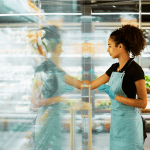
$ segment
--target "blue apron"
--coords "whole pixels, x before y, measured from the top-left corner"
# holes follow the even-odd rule
[[[48,106],[43,106],[38,109],[38,113],[35,122],[34,141],[34,150],[46,150],[50,149],[55,150],[61,150],[62,148],[62,140],[63,140],[62,136],[62,132],[61,115],[62,115],[61,106],[62,104],[58,102]],[[68,85],[67,85],[63,82],[63,78],[65,74],[65,72],[60,72],[58,68],[56,66],[55,68],[53,67],[55,70],[55,74],[57,81],[56,81],[58,85],[57,89],[55,92],[51,97],[56,97],[61,95],[68,91],[71,92],[74,88]],[[45,117],[44,121],[43,121],[39,123],[40,120],[43,114],[44,115],[46,112],[46,110],[48,115],[49,116]],[[42,67],[42,64],[39,68],[40,71],[38,72],[42,72],[43,71],[45,66],[43,65]],[[45,91],[43,95],[45,94],[45,98],[47,96],[49,91]],[[48,67],[50,68],[49,65]],[[50,61],[49,59],[48,61]]]
[[[111,99],[111,120],[110,139],[110,150],[143,150],[143,142],[144,144],[143,137],[143,125],[142,120],[139,109],[138,108],[129,106],[115,100],[116,99]],[[112,72],[110,79],[108,84],[109,84],[114,92],[118,95],[125,97],[127,97],[122,88],[122,84],[124,75],[125,75],[125,71],[122,72],[124,73],[116,72]]]
[[[49,106],[44,106],[39,108],[37,116],[35,123],[36,129],[35,127],[34,140],[34,150],[45,150],[50,149],[57,150],[61,150],[62,144],[62,133],[61,116],[61,105],[58,101],[58,103],[53,104]],[[53,95],[52,97],[54,97],[59,96],[65,92],[64,85],[62,81],[62,77],[64,76],[64,72],[60,73],[55,73],[56,77],[57,75],[57,80],[59,84],[59,85],[56,91]],[[40,120],[42,116],[47,110],[49,112],[48,115],[49,116],[45,119],[45,123],[39,124],[39,120]]]

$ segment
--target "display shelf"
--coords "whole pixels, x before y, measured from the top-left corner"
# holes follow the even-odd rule
[[[19,150],[23,149],[26,150],[27,147],[22,147],[24,146],[28,143],[27,142],[23,140],[29,131],[20,131],[14,132],[16,131],[12,131],[10,132],[6,132],[1,134],[4,136],[5,136],[5,140],[1,141],[1,148],[6,150],[10,149],[11,150]],[[21,128],[20,126],[20,130],[26,128],[26,124],[25,124],[23,125],[22,126]],[[29,128],[28,130],[30,130]]]
[[[150,119],[150,114],[142,114],[142,116],[146,119]]]
[[[5,148],[12,150],[33,150],[30,144],[30,139],[25,137],[27,136],[25,135],[27,135],[29,131],[18,131],[18,135],[14,138],[15,139],[10,142],[13,142],[9,144],[8,142],[7,148],[6,146]],[[11,149],[10,148],[11,145]]]
[[[26,113],[8,113],[10,112],[4,114],[0,113],[0,118],[30,118],[28,119],[35,118],[37,114],[37,113],[30,112]]]
[[[141,112],[144,113],[150,113],[150,109],[141,109]],[[150,120],[150,117],[149,118]]]
[[[1,78],[0,76],[0,82],[4,82],[2,81],[6,82],[10,82],[10,81],[14,83],[14,82],[18,81],[25,81],[25,79],[32,80],[33,79],[33,75],[32,77],[30,76],[28,77],[24,77],[18,78],[20,77],[13,78],[15,77],[11,78]],[[17,82],[17,83],[18,83],[19,82]]]
[[[77,99],[81,98],[81,93],[73,94],[67,93],[69,94],[63,94],[61,95],[67,98],[74,99],[74,100]],[[95,95],[95,99],[97,99],[101,98],[101,99],[105,97],[106,98],[107,97],[109,99],[108,93],[107,95],[105,92],[100,92],[102,93],[96,93]],[[99,96],[100,96],[100,97],[99,98]]]
[[[5,20],[11,20],[11,22],[13,17],[13,21],[26,22],[38,22],[38,17],[34,15],[30,16],[31,15],[25,15],[21,17],[15,16],[12,15],[12,13],[19,14],[27,13],[31,13],[30,8],[30,7],[27,2],[28,1],[14,1],[10,0],[6,1],[5,0],[1,0],[1,12],[3,12],[3,14],[7,14],[8,17],[5,17]],[[9,14],[7,13],[9,13],[11,14]]]
[[[7,101],[5,100],[0,100],[0,104],[8,104],[9,102],[9,105],[15,104],[18,105],[18,104],[21,105],[26,105],[24,104],[28,105],[31,105],[31,101],[27,101],[19,100],[14,100],[16,101],[12,100]]]
[[[11,83],[14,83],[15,81],[25,81],[27,79],[27,82],[28,80],[32,80],[33,79],[33,75],[23,76],[23,75],[21,76],[21,73],[18,75],[18,77],[0,77],[0,80],[1,82],[3,81],[7,83],[7,82],[10,82],[11,81]],[[19,75],[22,77],[19,77]],[[15,82],[18,83],[18,82]],[[19,83],[21,83],[19,82]],[[16,75],[17,76],[17,75]]]
[[[16,111],[15,106],[14,108],[11,104],[7,103],[9,104],[4,108],[6,109],[2,109],[2,108],[1,106],[0,114],[32,114],[33,112],[34,111],[30,110],[30,105],[29,107],[28,105],[29,109],[27,112],[26,110],[24,111],[25,110]],[[21,106],[22,106],[22,105],[21,104]]]
[[[147,94],[147,98],[150,98],[150,94]]]
[[[1,54],[0,57],[41,57],[43,56],[39,56],[38,54],[31,54],[30,52],[28,53],[19,54],[22,52],[14,54],[13,53],[11,54]],[[88,57],[92,55],[90,54],[86,55],[82,54],[76,54],[72,53],[74,54],[62,54],[61,53],[60,58],[64,57],[65,58],[69,58],[67,57],[71,58],[70,57],[76,58],[77,57],[81,58],[84,57]],[[96,56],[94,57],[110,57],[110,58],[112,57],[108,54],[107,53],[103,54],[92,54]]]
[[[40,56],[37,54],[26,53],[20,54],[21,53],[18,53],[14,54],[1,54],[0,57],[43,57],[41,56]]]
[[[69,94],[64,94],[61,96],[66,98],[66,100],[73,100],[71,101],[81,100],[81,94],[80,93],[76,93],[72,94],[68,93]],[[100,92],[102,93],[96,93],[95,96],[95,100],[103,99],[106,100],[110,100],[109,96],[104,92]],[[150,98],[150,94],[147,94],[147,98]]]
[[[95,113],[99,113],[97,114],[102,113],[111,113],[111,109],[95,109]]]
[[[16,90],[12,90],[6,89],[8,90],[0,90],[0,93],[21,93],[19,92],[23,93],[26,93],[28,89],[20,90],[21,89]]]
[[[150,57],[150,54],[142,54],[141,57]]]
[[[38,111],[34,112],[33,109],[31,110],[32,105],[30,100],[23,100],[21,96],[30,93],[31,95],[31,89],[29,83],[24,89],[22,80],[24,83],[26,79],[32,79],[34,74],[34,70],[36,65],[33,59],[40,58],[39,54],[34,54],[30,48],[29,50],[29,44],[26,37],[26,30],[32,30],[37,29],[41,25],[38,23],[43,23],[40,17],[35,15],[36,13],[29,15],[21,15],[24,13],[32,13],[29,10],[25,9],[25,4],[22,0],[18,2],[16,1],[8,0],[6,3],[6,0],[2,0],[2,7],[6,5],[6,8],[2,8],[3,14],[7,14],[7,17],[2,17],[5,21],[10,19],[9,23],[13,20],[19,22],[25,22],[27,23],[22,25],[22,27],[17,24],[12,26],[11,24],[0,25],[2,27],[0,32],[7,33],[6,38],[1,40],[1,48],[0,55],[1,61],[5,63],[0,66],[4,65],[7,68],[5,73],[2,76],[3,70],[0,73],[0,82],[7,82],[8,87],[0,89],[0,94],[6,94],[10,93],[14,97],[10,100],[7,99],[8,96],[0,96],[1,100],[0,101],[1,107],[5,106],[7,109],[0,110],[0,123],[3,124],[7,122],[11,124],[17,125],[17,123],[23,123],[24,127],[28,124],[29,125],[34,125],[31,127],[35,127],[33,122],[37,115]],[[62,25],[62,30],[65,30],[63,37],[61,34],[61,38],[65,41],[69,42],[61,48],[65,51],[60,55],[60,59],[65,62],[67,62],[61,65],[66,67],[70,65],[80,67],[82,68],[82,58],[86,58],[91,56],[95,59],[94,61],[96,62],[95,66],[106,66],[110,67],[112,63],[110,54],[101,52],[97,54],[74,54],[73,50],[70,48],[72,43],[78,43],[78,41],[83,42],[83,38],[86,36],[92,39],[91,41],[97,42],[99,40],[105,41],[104,43],[106,44],[106,39],[111,31],[122,25],[122,22],[113,22],[106,17],[107,22],[103,21],[96,23],[92,20],[92,25],[95,29],[95,33],[83,34],[83,22],[78,23],[74,22],[65,23],[66,19]],[[98,130],[96,131],[100,133],[104,132],[105,125],[110,126],[111,113],[111,109],[100,109],[95,108],[95,115],[93,118],[93,126],[92,124],[93,131]],[[21,147],[19,143],[22,143],[25,136],[28,132],[19,132],[20,129],[14,128],[15,132],[11,132],[11,134],[7,134],[7,142],[0,142],[1,148],[14,150],[29,149],[26,147]],[[82,99],[80,91],[76,91],[76,93],[66,93],[61,96],[66,97],[66,101],[81,101]],[[16,74],[11,76],[12,72],[13,71],[7,72],[10,68],[14,69],[18,67],[16,64],[21,65],[24,63],[30,65],[31,70],[28,71],[29,75],[26,75],[26,70],[23,71],[23,68],[20,68]],[[96,91],[93,99],[96,101],[110,100],[109,96],[105,92],[101,93]],[[107,145],[109,144],[108,137],[105,140],[105,136],[98,134],[96,137],[93,133],[93,141],[102,137],[102,139],[98,140],[97,146],[100,142],[105,145],[104,140],[107,141]],[[150,115],[145,115],[150,113],[150,109],[143,109],[141,111],[148,124],[150,124]],[[69,115],[69,111],[65,110],[63,116],[62,121],[68,125],[70,124]],[[15,110],[15,105],[21,106],[30,105],[30,109],[26,112],[21,112],[21,107],[18,107],[20,112]],[[82,125],[82,121],[81,115],[77,115],[77,124],[78,122],[77,131],[81,130]],[[96,70],[101,70],[94,73],[97,75],[102,75],[108,68],[102,69],[102,67]],[[140,56],[144,58],[148,57],[149,59],[150,55],[148,48],[147,51]],[[16,86],[18,88],[11,88],[14,87],[9,84],[12,82],[20,82],[20,84]],[[58,14],[47,13],[47,17],[59,17]],[[80,146],[83,139],[82,135],[80,133],[80,138],[76,137]],[[63,145],[62,149],[66,149],[68,143],[68,150],[70,150],[70,146],[67,141],[67,145]],[[144,28],[148,28],[149,22],[148,24],[140,23]],[[11,66],[6,66],[5,62],[13,62]],[[147,70],[145,74],[150,74],[149,68],[144,66]],[[70,30],[76,30],[71,32],[76,32],[76,34],[70,34]],[[80,72],[82,77],[82,70],[77,70],[76,73]],[[5,138],[1,132],[2,137],[1,141]],[[146,96],[150,99],[150,93]],[[24,30],[25,32],[16,31],[18,30]],[[105,147],[99,146],[103,149],[107,149]],[[98,34],[102,31],[105,34]],[[66,60],[70,58],[71,62]],[[41,8],[45,8],[44,4]],[[56,12],[60,8],[56,8]],[[140,25],[138,21],[136,25]],[[9,30],[11,30],[11,34],[9,34]],[[71,68],[69,72],[73,72]],[[44,131],[41,135],[45,135]],[[36,4],[41,4],[36,1]],[[137,12],[137,19],[139,15]],[[26,22],[34,22],[35,23],[29,23]],[[103,51],[108,49],[106,47]],[[68,13],[64,13],[65,16]],[[78,35],[78,29],[80,33]],[[111,14],[109,12],[108,16]],[[98,49],[100,47],[95,47]],[[18,95],[18,97],[13,95]],[[67,138],[70,136],[68,134]],[[80,15],[82,16],[82,12]],[[7,78],[7,74],[9,74]],[[110,128],[106,130],[110,130]],[[71,41],[67,40],[70,39]],[[3,42],[8,41],[5,43]],[[94,15],[94,13],[91,14]],[[67,31],[68,33],[65,33]]]
[[[33,123],[33,122],[35,119],[37,115],[37,111],[36,113],[34,113],[31,111],[29,112],[23,112],[25,113],[21,112],[16,113],[14,112],[7,112],[3,113],[5,112],[0,112],[0,118],[1,116],[0,121],[0,122],[4,122],[2,123],[7,122],[14,122],[15,123],[16,122],[17,124],[17,121],[21,122],[25,121],[29,123]]]
[[[7,119],[7,123],[33,123],[33,120],[35,119],[30,120],[32,119]],[[6,122],[6,119],[0,119],[0,123],[2,123]]]

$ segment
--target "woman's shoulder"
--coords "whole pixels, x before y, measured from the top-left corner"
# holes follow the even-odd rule
[[[115,63],[113,63],[110,68],[112,71],[115,71],[119,65],[119,62]]]
[[[56,67],[54,63],[50,60],[49,60],[42,62],[40,65],[36,67],[35,72],[36,73],[40,72],[44,72],[50,69],[51,70],[52,70]]]
[[[46,65],[45,61],[44,63],[43,61],[41,64],[36,67],[35,72],[36,73],[45,71]]]
[[[129,69],[130,70],[137,72],[138,71],[143,71],[142,67],[135,61],[133,61],[130,66]]]
[[[112,72],[115,71],[116,71],[116,70],[119,65],[119,63],[116,63],[112,64],[110,68],[106,71],[106,74],[110,77]]]
[[[144,76],[145,75],[143,69],[142,68],[137,62],[133,61],[127,71],[128,76],[130,76],[134,81],[135,83],[137,80],[144,79],[145,79]]]

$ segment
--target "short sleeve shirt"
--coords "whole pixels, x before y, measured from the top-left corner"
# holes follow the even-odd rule
[[[130,58],[129,60],[119,72],[121,72],[122,73],[125,69],[125,74],[123,79],[122,88],[122,89],[129,99],[130,98],[134,98],[135,99],[136,97],[136,93],[137,95],[136,89],[135,82],[139,80],[144,79],[145,81],[144,72],[139,64],[137,64],[133,59],[132,63],[131,60],[134,58]],[[119,67],[119,63],[114,63],[106,72],[106,74],[110,77],[112,72],[117,72],[117,68]],[[131,61],[131,63],[128,67],[128,65]]]

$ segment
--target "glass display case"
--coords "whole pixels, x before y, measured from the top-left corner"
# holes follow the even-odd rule
[[[51,149],[56,150],[78,150],[72,148],[71,141],[72,140],[70,129],[75,129],[76,137],[83,144],[79,149],[90,150],[109,150],[110,118],[111,102],[109,96],[105,93],[94,90],[91,91],[92,121],[92,148],[82,147],[84,142],[85,137],[83,133],[83,119],[79,112],[76,115],[76,124],[71,124],[71,119],[70,108],[77,103],[82,102],[88,103],[88,91],[84,89],[84,94],[81,96],[81,90],[74,88],[74,90],[63,92],[60,97],[55,99],[61,105],[49,105],[45,110],[41,110],[39,106],[33,105],[32,100],[33,100],[32,93],[36,68],[44,61],[43,57],[36,53],[32,46],[28,36],[30,31],[37,32],[42,26],[56,26],[60,31],[61,44],[62,51],[60,56],[53,61],[69,75],[81,81],[86,80],[92,81],[105,73],[110,66],[118,61],[117,59],[112,59],[107,50],[108,39],[111,32],[125,24],[131,24],[145,30],[145,37],[147,41],[147,46],[140,57],[136,57],[134,60],[141,65],[145,74],[147,92],[150,87],[150,29],[149,25],[142,23],[141,14],[141,1],[132,1],[128,0],[119,2],[111,1],[82,1],[75,0],[65,1],[25,0],[0,0],[0,45],[0,64],[1,68],[0,73],[0,133],[1,131],[0,149],[7,150],[36,150],[47,150]],[[148,100],[146,109],[141,109],[141,114],[147,120],[146,130],[150,130],[150,94],[147,94]],[[55,119],[55,114],[59,109],[59,117]],[[52,54],[48,53],[47,57],[51,60]],[[42,115],[38,115],[42,111]],[[57,130],[56,134],[53,130]],[[57,136],[62,138],[57,138]]]

